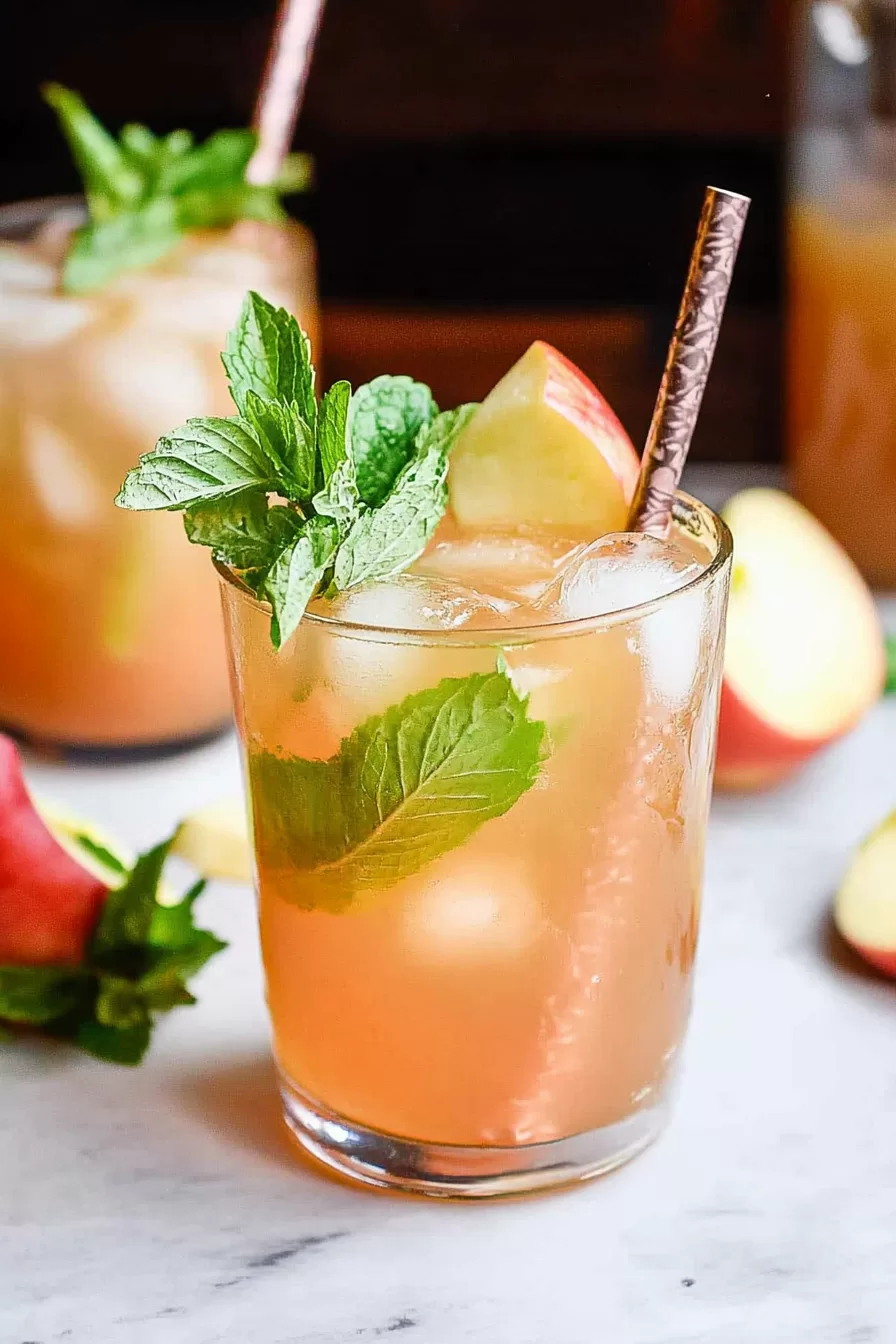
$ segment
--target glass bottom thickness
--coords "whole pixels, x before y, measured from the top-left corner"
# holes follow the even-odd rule
[[[447,1145],[410,1140],[365,1128],[332,1111],[303,1092],[280,1073],[280,1088],[286,1125],[304,1152],[343,1177],[370,1186],[440,1198],[459,1199],[483,1199],[518,1196],[560,1187],[601,1176],[626,1163],[649,1145],[664,1128],[669,1110],[665,1100],[611,1125],[548,1142],[508,1147]]]

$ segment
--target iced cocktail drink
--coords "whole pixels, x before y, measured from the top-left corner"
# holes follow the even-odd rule
[[[489,1195],[532,1189],[606,1171],[640,1150],[660,1128],[688,1016],[721,673],[722,635],[731,553],[726,526],[700,504],[680,495],[668,539],[626,531],[639,458],[606,402],[584,376],[551,347],[537,341],[481,404],[439,413],[426,386],[387,374],[355,390],[338,382],[317,403],[307,341],[287,316],[250,294],[227,350],[235,419],[176,431],[127,475],[118,500],[125,509],[183,508],[190,537],[212,548],[221,582],[253,837],[265,975],[286,1119],[301,1144],[330,1166],[364,1181],[438,1194]]]
[[[608,1168],[637,1151],[660,1127],[689,1011],[717,710],[728,551],[720,525],[704,508],[682,499],[672,540],[617,536],[586,546],[551,535],[446,531],[407,575],[313,606],[286,652],[273,652],[265,610],[225,578],[224,596],[255,840],[261,932],[269,1004],[287,1117],[305,1145],[326,1161],[365,1179],[457,1193],[509,1191]],[[484,702],[501,691],[500,665],[551,742],[533,786],[504,814],[405,878],[395,852],[416,842],[418,816],[398,817],[349,860],[334,858],[325,876],[302,845],[293,760],[335,777],[322,786],[336,808],[336,766],[364,725],[410,697],[436,697],[442,714],[454,712],[444,691],[452,682],[460,699],[474,676]],[[464,788],[462,760],[455,779],[421,785],[421,811],[451,806],[450,791]],[[419,764],[409,743],[407,770]]]
[[[229,399],[219,354],[249,284],[301,315],[311,331],[317,330],[313,242],[304,227],[243,220],[226,229],[193,232],[157,263],[118,275],[95,293],[61,293],[58,270],[77,208],[39,203],[0,210],[0,493],[5,501],[0,556],[5,582],[0,690],[0,722],[34,740],[89,746],[155,744],[199,735],[219,727],[229,715],[229,696],[218,597],[209,565],[185,542],[182,519],[164,514],[132,520],[113,508],[115,490],[134,456],[151,449],[159,435],[190,416],[228,413]]]

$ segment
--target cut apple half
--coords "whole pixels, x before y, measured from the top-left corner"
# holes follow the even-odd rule
[[[836,898],[834,912],[835,923],[842,936],[866,961],[889,976],[896,978],[896,812],[894,812],[865,840],[856,853]]]
[[[202,808],[187,819],[179,830],[172,852],[186,861],[207,877],[240,882],[251,882],[250,847],[245,807],[241,798],[234,797],[221,800]]]
[[[581,371],[549,344],[537,340],[492,390],[473,417],[452,451],[448,479],[452,512],[463,527],[523,525],[580,531],[590,539],[625,528],[638,477],[640,461],[631,441],[607,402]]]
[[[828,743],[843,735],[881,695],[885,673],[885,655],[882,631],[873,598],[853,562],[810,513],[781,491],[756,487],[734,496],[722,512],[734,536],[734,563],[727,629],[716,780],[722,788],[759,788],[775,783]]]

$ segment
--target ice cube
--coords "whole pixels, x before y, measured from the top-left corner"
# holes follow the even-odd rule
[[[48,518],[58,525],[69,528],[90,527],[108,506],[108,498],[88,464],[72,445],[54,426],[34,415],[24,420],[21,429],[21,448],[36,496]]]
[[[463,626],[473,629],[491,629],[507,625],[502,605],[474,590],[445,580],[405,573],[381,582],[373,582],[338,595],[334,600],[312,604],[312,611],[344,621],[387,629],[407,631],[450,630]]]
[[[553,588],[546,593],[542,605],[554,620],[572,620],[600,616],[659,599],[686,585],[702,572],[702,567],[681,546],[642,534],[609,534],[574,556]]]
[[[25,246],[10,243],[0,245],[0,290],[6,291],[48,293],[52,292],[56,285],[57,275],[54,267]]]
[[[0,349],[16,351],[54,345],[62,342],[87,325],[93,316],[93,310],[88,301],[39,291],[15,288],[3,293],[0,299]]]
[[[404,934],[411,955],[436,965],[460,962],[501,960],[519,956],[536,942],[543,928],[541,907],[525,864],[510,858],[505,861],[469,858],[450,861],[435,877],[414,879],[406,896],[404,908]]]
[[[475,533],[460,532],[437,542],[415,566],[416,572],[449,578],[499,596],[508,595],[529,602],[537,601],[555,580],[559,571],[572,555],[581,549],[580,545],[551,534],[507,531],[487,531]]]
[[[140,451],[148,451],[159,437],[190,418],[212,413],[219,409],[210,381],[199,355],[184,343],[158,332],[141,331],[129,325],[117,328],[110,324],[90,333],[72,352],[69,374],[73,381],[72,392],[81,403],[95,405],[98,414],[113,418],[125,433],[132,435]]]
[[[649,685],[659,699],[673,709],[683,708],[690,698],[697,679],[702,650],[702,636],[706,606],[706,592],[702,587],[675,596],[643,621],[639,630],[639,641]]]
[[[427,647],[400,639],[372,638],[321,628],[321,654],[326,676],[345,715],[345,732],[370,714],[380,712],[413,692],[438,684],[444,677],[461,677],[473,671],[489,671],[495,667],[495,649]],[[446,581],[404,573],[387,581],[366,585],[338,596],[334,601],[318,600],[310,605],[311,613],[381,629],[411,632],[473,630],[497,630],[507,627],[510,619],[482,594]]]

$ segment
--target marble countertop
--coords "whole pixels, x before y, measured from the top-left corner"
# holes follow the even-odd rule
[[[119,1070],[49,1045],[19,1043],[0,1052],[0,1344],[345,1344],[397,1337],[418,1344],[885,1344],[896,1336],[896,988],[867,973],[830,935],[826,916],[833,890],[854,843],[896,803],[896,704],[883,702],[854,734],[774,795],[716,799],[710,828],[705,910],[694,1015],[677,1109],[662,1140],[628,1167],[596,1183],[529,1201],[473,1206],[390,1197],[337,1184],[296,1159],[281,1131],[271,1069],[251,897],[246,889],[218,884],[204,898],[203,914],[232,944],[202,975],[199,1006],[170,1014],[141,1070]],[[186,756],[119,768],[31,765],[31,783],[140,845],[157,840],[181,814],[238,786],[235,745],[226,740]]]

